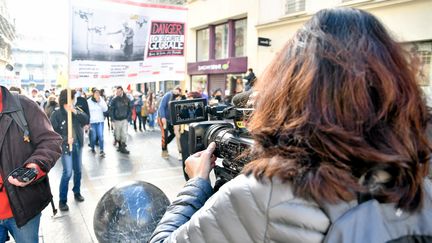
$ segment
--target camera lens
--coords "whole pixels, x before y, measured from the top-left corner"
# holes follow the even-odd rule
[[[221,147],[223,143],[224,139],[224,135],[228,133],[233,130],[230,126],[226,125],[216,124],[218,125],[213,125],[209,127],[209,128],[206,132],[204,139],[204,144],[206,148],[211,142],[215,142],[216,144],[215,156],[220,157],[222,157],[220,153],[221,151]]]

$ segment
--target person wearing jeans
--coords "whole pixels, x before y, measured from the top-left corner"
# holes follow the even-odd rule
[[[95,89],[94,88],[92,97],[87,100],[89,108],[90,114],[90,143],[91,151],[95,154],[95,149],[96,141],[98,141],[99,146],[100,150],[99,152],[101,157],[105,157],[104,148],[104,121],[105,117],[104,114],[108,109],[107,105],[103,98],[101,98],[99,90]]]
[[[29,221],[23,226],[19,228],[16,223],[15,219],[11,218],[0,220],[0,242],[7,242],[8,232],[9,231],[16,242],[22,242],[27,243],[25,242],[31,243],[38,242],[38,235],[41,213],[38,214],[38,215],[33,218]]]
[[[81,177],[82,167],[82,147],[78,142],[74,142],[72,146],[72,152],[65,154],[61,157],[62,167],[63,165],[63,170],[60,183],[60,202],[67,203],[67,196],[69,184],[69,181],[72,175],[72,170],[74,175],[73,180],[73,186],[72,190],[74,193],[74,195],[80,194]],[[81,200],[76,199],[79,201]]]
[[[8,238],[8,234],[12,235],[14,242],[25,243],[38,243],[38,237],[41,211],[53,200],[48,179],[48,173],[61,155],[62,137],[54,131],[50,122],[43,110],[34,102],[25,96],[11,93],[4,87],[0,85],[0,132],[1,136],[0,143],[0,166],[1,170],[0,177],[0,242],[5,242]],[[24,182],[12,176],[11,172],[20,168],[31,168],[37,170],[37,176],[30,181]]]
[[[94,148],[96,145],[96,141],[98,141],[98,143],[100,151],[99,153],[101,157],[105,157],[104,148],[104,122],[99,122],[95,123],[91,123],[90,126],[91,131],[92,131],[90,135],[90,142],[91,150],[94,154],[95,153],[95,149]]]
[[[148,121],[150,129],[148,130],[153,131],[154,131],[156,116],[156,100],[155,93],[151,91],[148,93],[148,97],[146,101],[147,113]]]
[[[83,137],[84,139],[83,128],[84,126],[89,123],[89,119],[88,115],[78,108],[75,108],[67,103],[67,89],[61,91],[59,99],[60,107],[62,107],[54,112],[51,117],[51,122],[55,131],[63,137],[63,154],[61,158],[63,170],[60,186],[60,198],[59,207],[61,211],[68,211],[69,209],[67,202],[68,184],[73,172],[74,174],[74,185],[72,189],[74,193],[74,197],[76,201],[80,202],[84,201],[84,197],[80,194],[81,177],[82,157]],[[68,126],[67,111],[72,112],[72,137],[69,139],[67,131]],[[101,140],[99,144],[104,144]],[[69,146],[72,145],[72,150]]]

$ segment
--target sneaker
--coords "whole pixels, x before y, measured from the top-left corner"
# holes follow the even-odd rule
[[[93,148],[91,149],[90,150],[91,153],[96,153],[95,149]]]
[[[60,211],[68,211],[69,209],[69,208],[66,202],[61,202],[60,201],[59,206]]]
[[[169,157],[169,155],[168,150],[162,150],[161,157],[165,159],[168,159]]]
[[[75,200],[79,202],[83,202],[84,201],[84,197],[79,193],[76,193],[74,196]]]
[[[100,151],[100,157],[105,157],[105,155],[104,151]]]

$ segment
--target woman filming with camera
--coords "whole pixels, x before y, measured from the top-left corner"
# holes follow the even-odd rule
[[[248,127],[255,141],[252,153],[255,160],[246,165],[242,174],[227,183],[214,195],[208,178],[215,161],[213,154],[215,143],[211,144],[206,150],[193,155],[186,161],[186,171],[191,178],[167,211],[153,234],[151,242],[402,242],[415,239],[419,242],[430,242],[432,238],[432,192],[430,180],[426,179],[431,148],[425,133],[428,117],[426,106],[416,80],[416,66],[409,58],[408,54],[388,33],[376,17],[364,11],[350,8],[320,10],[292,37],[258,80],[255,88],[259,93],[255,102],[255,110]]]

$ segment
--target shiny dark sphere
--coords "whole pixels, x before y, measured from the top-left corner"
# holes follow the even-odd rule
[[[94,220],[93,225],[96,237],[100,243],[111,242],[147,242],[170,203],[166,195],[157,187],[149,183],[141,181],[131,181],[119,185],[112,188],[105,193],[98,203],[94,215]]]

